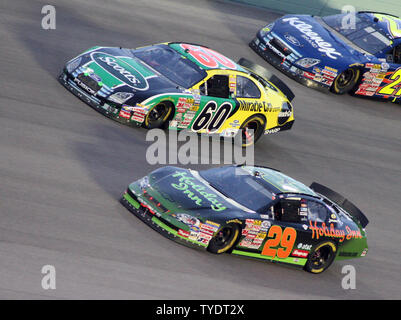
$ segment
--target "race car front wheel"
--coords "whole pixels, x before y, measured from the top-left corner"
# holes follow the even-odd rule
[[[232,249],[238,238],[240,233],[240,227],[235,223],[230,223],[223,226],[218,230],[216,234],[210,241],[207,250],[212,253],[219,254],[226,252]]]
[[[332,91],[337,94],[344,94],[349,92],[354,88],[357,83],[360,76],[360,70],[355,68],[349,68],[338,75],[335,79],[331,88],[331,92]]]
[[[306,271],[317,274],[322,272],[328,268],[334,260],[337,251],[336,246],[332,241],[327,241],[319,244],[314,247],[309,254],[309,256],[304,268]]]
[[[265,126],[265,120],[263,116],[259,115],[253,115],[244,121],[240,128],[241,138],[241,146],[243,147],[247,147],[255,143],[261,137],[264,132]]]
[[[148,113],[145,118],[144,122],[144,126],[149,129],[160,128],[162,128],[169,118],[173,110],[173,105],[168,102],[161,102],[152,108]]]

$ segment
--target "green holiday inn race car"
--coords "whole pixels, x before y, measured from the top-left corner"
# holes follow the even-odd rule
[[[223,137],[232,137],[241,132],[241,144],[245,147],[254,143],[263,135],[291,129],[294,121],[292,102],[294,94],[284,83],[264,69],[259,67],[258,73],[254,72],[255,65],[243,58],[237,63],[217,52],[206,47],[187,43],[165,43],[135,49],[100,47],[94,47],[67,62],[59,78],[60,82],[75,95],[101,113],[121,123],[149,128],[168,128],[174,130],[188,130],[199,133],[216,134]]]
[[[335,192],[315,182],[309,187],[273,169],[259,166],[229,166],[198,171],[168,166],[156,170],[129,185],[121,200],[122,204],[152,228],[168,238],[191,247],[202,248],[217,254],[226,252],[237,255],[293,265],[314,273],[320,273],[327,269],[333,261],[366,256],[368,249],[365,228],[368,223],[366,216],[353,204]]]

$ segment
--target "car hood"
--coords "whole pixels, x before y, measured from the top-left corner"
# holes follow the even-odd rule
[[[349,45],[340,37],[331,32],[327,29],[319,22],[320,18],[307,15],[287,15],[277,20],[272,31],[282,37],[285,41],[302,55],[302,57],[315,58],[321,60],[321,65],[334,66],[340,69],[344,69],[352,63],[360,62],[366,60],[366,57],[360,52],[354,49]]]
[[[124,92],[129,93],[132,98],[125,102],[139,102],[153,95],[168,92],[182,92],[183,89],[133,55],[133,50],[129,49],[113,47],[95,47],[90,49],[71,61],[70,63],[79,62],[72,72],[73,76],[77,76],[81,73],[86,73],[93,79],[102,85],[102,89],[99,93],[103,93],[105,98],[117,92]]]
[[[201,177],[197,171],[168,166],[163,168],[156,170],[147,176],[149,187],[146,192],[150,193],[154,197],[166,207],[171,208],[171,214],[182,213],[186,213],[202,219],[211,219],[218,222],[222,222],[236,218],[240,219],[251,218],[258,218],[258,214],[242,206],[231,199],[226,197],[213,188]]]

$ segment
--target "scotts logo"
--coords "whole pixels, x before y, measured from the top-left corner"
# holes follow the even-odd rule
[[[324,53],[330,58],[335,60],[338,58],[335,56],[342,56],[342,54],[337,51],[332,46],[329,42],[324,41],[319,35],[319,34],[313,31],[313,26],[304,22],[300,20],[296,17],[289,17],[291,18],[286,18],[281,21],[288,22],[292,26],[298,29],[302,33],[308,37],[313,43],[317,45],[319,51]]]
[[[107,54],[99,52],[91,52],[91,58],[101,67],[113,76],[125,84],[134,89],[139,90],[147,90],[149,87],[148,83],[141,73],[128,63],[122,60]]]

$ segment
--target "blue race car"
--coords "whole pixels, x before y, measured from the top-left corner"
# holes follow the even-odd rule
[[[352,15],[345,13],[322,17],[307,15],[286,15],[261,29],[250,43],[250,47],[271,64],[292,78],[310,87],[332,91],[337,94],[352,93],[358,95],[386,99],[396,102],[401,102],[401,19],[389,14],[362,11]]]

